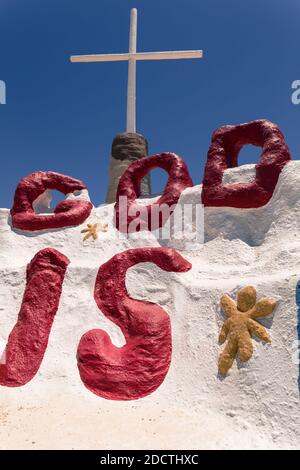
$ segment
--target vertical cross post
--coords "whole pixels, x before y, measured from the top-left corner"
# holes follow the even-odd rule
[[[136,59],[130,54],[135,54],[137,50],[137,9],[133,8],[131,11],[130,20],[129,47],[129,53],[131,56],[128,62],[128,78],[127,101],[127,116],[126,131],[136,133]]]
[[[115,201],[118,184],[120,178],[124,172],[132,162],[148,155],[148,147],[147,140],[141,135],[136,133],[136,62],[139,60],[167,60],[188,59],[201,58],[203,54],[202,50],[176,51],[152,52],[137,52],[137,9],[132,7],[130,15],[129,49],[127,53],[101,54],[77,55],[70,58],[71,62],[97,62],[128,61],[127,105],[126,132],[121,134],[117,135],[113,142],[110,162],[108,191],[106,198],[106,203],[111,203]],[[141,194],[147,195],[151,194],[150,183],[150,175],[146,175],[141,182]]]

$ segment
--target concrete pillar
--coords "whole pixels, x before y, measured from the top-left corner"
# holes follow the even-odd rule
[[[131,163],[137,160],[148,156],[148,143],[144,136],[136,133],[125,132],[117,135],[114,139],[112,145],[109,172],[109,178],[108,189],[106,197],[106,203],[114,203],[116,199],[116,195],[119,179]],[[141,189],[141,196],[149,197],[151,193],[150,180],[150,176],[146,175],[142,180]]]

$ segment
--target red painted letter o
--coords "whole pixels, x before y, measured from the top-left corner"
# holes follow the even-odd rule
[[[259,120],[235,126],[225,126],[218,129],[214,132],[208,154],[203,183],[202,201],[205,206],[222,206],[242,208],[253,208],[265,205],[272,196],[281,171],[284,166],[291,159],[288,147],[278,126],[268,120]],[[228,168],[237,166],[237,160],[240,149],[247,144],[252,144],[263,148],[260,161],[256,166],[256,176],[254,181],[247,183],[223,184],[222,180],[224,171]]]

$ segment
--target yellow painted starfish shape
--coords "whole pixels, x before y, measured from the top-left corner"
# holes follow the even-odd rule
[[[87,224],[87,228],[82,230],[81,229],[81,233],[85,233],[85,235],[83,239],[83,241],[85,241],[91,237],[95,240],[98,239],[98,233],[99,231],[103,232],[107,232],[108,230],[108,224],[96,223],[94,224]]]
[[[219,341],[222,345],[227,339],[227,343],[219,358],[219,372],[224,375],[229,371],[237,354],[239,353],[239,357],[242,362],[248,361],[251,357],[253,353],[252,336],[255,336],[263,341],[271,343],[271,338],[265,329],[256,319],[259,317],[264,317],[271,314],[274,310],[276,306],[276,301],[268,298],[262,298],[256,303],[256,289],[252,286],[248,286],[239,290],[237,294],[237,303],[230,297],[226,294],[222,295],[220,303],[228,319],[224,323],[219,336]]]

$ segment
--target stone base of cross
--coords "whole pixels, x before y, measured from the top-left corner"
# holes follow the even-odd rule
[[[114,203],[116,200],[116,196],[119,180],[124,172],[132,162],[148,156],[148,143],[146,139],[143,135],[129,132],[125,132],[116,136],[113,141],[112,145],[109,170],[109,183],[106,198],[106,203]],[[150,175],[146,175],[141,182],[141,197],[149,197],[151,194],[151,186]]]
[[[99,62],[122,61],[128,61],[127,108],[126,131],[128,134],[128,142],[123,135],[123,141],[126,142],[124,149],[121,153],[124,154],[125,148],[131,149],[130,143],[133,138],[132,134],[136,132],[136,60],[159,60],[184,59],[203,58],[203,50],[181,51],[149,52],[137,53],[137,8],[131,10],[130,24],[129,45],[129,52],[118,54],[98,54],[71,56],[71,62]],[[132,161],[129,153],[121,166],[119,159],[113,160],[113,154],[110,164],[110,177],[106,203],[114,202],[117,188],[116,184],[119,179],[118,174],[121,170],[122,165],[122,173],[127,159],[127,167]],[[148,177],[148,184],[146,179],[143,184],[144,188],[142,188],[144,195],[150,194],[150,180]],[[138,143],[141,136],[137,134],[136,142]],[[140,158],[146,155],[140,155]]]

